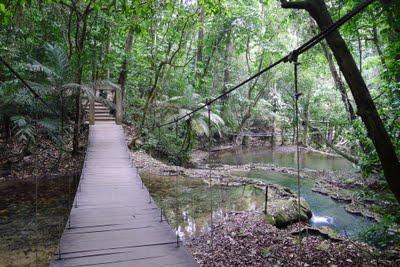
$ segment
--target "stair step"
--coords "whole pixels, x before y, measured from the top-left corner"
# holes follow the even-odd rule
[[[113,116],[109,116],[99,115],[95,115],[95,118],[115,118]]]
[[[95,119],[95,121],[115,121],[115,119],[113,118],[104,118],[100,119]]]

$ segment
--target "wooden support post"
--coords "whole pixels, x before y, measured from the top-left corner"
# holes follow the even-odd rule
[[[268,198],[268,185],[266,185],[266,187],[265,191],[266,189],[265,194],[265,204],[264,213],[267,214],[267,210]]]
[[[121,125],[122,123],[122,94],[120,89],[116,89],[115,93],[116,95],[116,123],[117,125]]]
[[[89,123],[90,125],[94,125],[95,123],[95,101],[94,97],[90,96],[89,97]]]

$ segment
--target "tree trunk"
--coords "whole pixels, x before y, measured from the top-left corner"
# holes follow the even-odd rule
[[[310,128],[311,131],[318,134],[318,135],[326,145],[330,148],[335,152],[346,159],[355,164],[359,163],[358,162],[358,159],[354,157],[343,152],[334,146],[330,140],[329,139],[329,135],[327,136],[317,128],[312,126],[311,125],[309,121],[305,118],[303,116],[302,120],[303,119],[306,128]]]
[[[345,78],[350,88],[358,109],[357,113],[361,118],[365,125],[368,133],[368,137],[372,140],[381,162],[386,179],[390,188],[400,203],[400,180],[398,176],[400,172],[400,164],[393,145],[381,119],[379,116],[368,89],[346,44],[338,31],[336,30],[326,37],[326,39]],[[334,23],[323,0],[310,0],[298,2],[289,2],[281,0],[283,8],[287,8],[306,9],[317,23],[322,31]]]
[[[122,100],[122,102],[125,97],[125,86],[127,77],[128,65],[128,56],[132,49],[133,41],[133,28],[131,27],[128,32],[125,44],[124,54],[124,58],[122,63],[121,65],[121,69],[119,75],[118,82],[121,88]]]
[[[232,49],[233,49],[232,44],[232,40],[231,36],[232,32],[231,28],[230,28],[227,33],[226,38],[226,42],[224,60],[224,67],[223,86],[223,93],[227,91],[228,89],[228,85],[230,81],[230,57]],[[223,100],[227,98],[225,97],[224,97]]]
[[[383,67],[386,69],[387,68],[385,60],[382,49],[380,44],[377,27],[375,23],[373,23],[372,30],[373,35],[372,40],[375,46],[380,59]]]
[[[356,32],[357,36],[357,40],[359,56],[359,69],[361,76],[362,74],[362,45],[360,32],[358,26],[355,27],[357,27]]]
[[[353,121],[356,117],[353,107],[351,103],[347,94],[345,86],[341,77],[338,71],[337,70],[330,51],[325,42],[326,41],[322,41],[320,46],[322,46],[325,58],[327,59],[331,74],[335,84],[336,89],[340,92],[342,101],[348,115],[348,117],[349,121]]]
[[[397,45],[400,39],[400,19],[398,15],[400,8],[400,2],[397,0],[381,0],[382,4],[383,4],[387,22],[390,28],[390,32],[388,34],[389,43],[389,47],[394,51],[390,53],[393,57],[387,60],[391,62],[391,64],[387,63],[387,67],[390,67],[390,71],[392,76],[396,82],[400,83],[400,64],[397,63],[400,61],[400,49]]]
[[[91,11],[89,3],[85,10],[82,14],[77,13],[77,17],[75,33],[75,46],[77,57],[77,63],[76,84],[82,84],[83,72],[83,62],[82,58],[84,50],[85,43],[87,31],[87,20],[89,15]],[[75,96],[75,120],[73,138],[73,149],[72,153],[77,155],[79,148],[79,140],[82,118],[81,119],[82,114],[81,99],[81,92],[80,87]]]
[[[311,94],[309,91],[306,96],[304,107],[303,115],[306,121],[307,120],[308,122],[309,118],[309,108],[310,104]],[[303,127],[303,141],[302,141],[304,146],[307,146],[308,144],[308,128],[306,125],[302,125]]]
[[[201,72],[200,70],[201,70],[203,60],[203,56],[204,36],[204,11],[201,7],[199,17],[200,21],[200,25],[197,36],[197,42],[196,61],[196,76],[200,76]]]

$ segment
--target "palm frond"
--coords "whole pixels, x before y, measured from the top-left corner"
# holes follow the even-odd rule
[[[218,115],[212,112],[210,112],[210,119],[212,123],[218,126],[220,126],[224,125],[224,120]],[[201,112],[201,115],[206,118],[208,118],[208,111],[203,111],[205,112]]]
[[[54,72],[58,73],[58,77],[67,78],[68,76],[69,64],[68,57],[64,50],[56,45],[53,45],[49,43],[45,45],[46,55],[47,53],[48,58],[51,62],[51,67],[52,65]]]
[[[203,135],[209,136],[209,129],[207,124],[202,118],[198,118],[196,119],[191,121],[192,128],[196,135],[200,136]]]
[[[57,78],[57,79],[61,78],[54,70],[46,66],[35,60],[32,60],[32,63],[28,63],[27,66],[30,71],[37,72],[42,72],[46,74],[49,78],[54,79],[52,78]]]

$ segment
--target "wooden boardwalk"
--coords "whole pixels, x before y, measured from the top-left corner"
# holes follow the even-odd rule
[[[177,248],[177,238],[175,233],[164,219],[161,223],[160,210],[150,198],[147,189],[142,187],[142,182],[130,158],[122,127],[112,122],[96,122],[96,124],[90,127],[89,144],[79,187],[71,211],[70,216],[59,245],[59,254],[54,257],[51,266],[199,266],[181,243]]]

